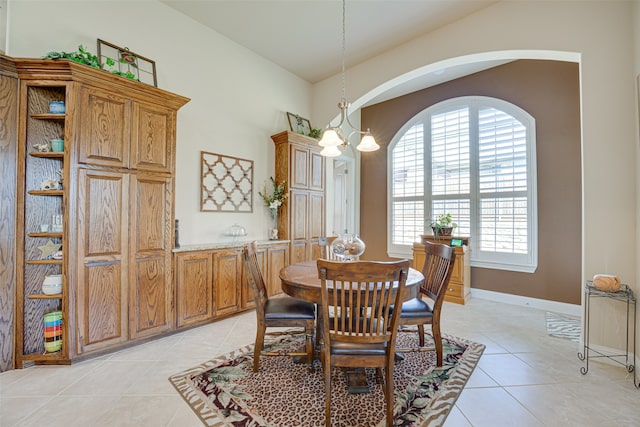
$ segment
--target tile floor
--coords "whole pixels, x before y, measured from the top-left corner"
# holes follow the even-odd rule
[[[640,426],[640,390],[636,390],[623,367],[591,360],[589,373],[583,377],[578,370],[583,365],[576,357],[578,343],[548,336],[545,329],[545,311],[475,298],[464,306],[446,303],[443,312],[443,328],[446,333],[484,343],[487,347],[473,374],[445,423],[446,427],[471,426],[599,426]],[[255,315],[251,312],[92,360],[65,367],[35,367],[0,373],[0,426],[83,426],[174,426],[178,427],[201,426],[200,422],[167,380],[168,376],[254,341]]]

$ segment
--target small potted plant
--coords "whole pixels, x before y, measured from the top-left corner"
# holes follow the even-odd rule
[[[439,215],[438,215],[436,219],[430,223],[430,226],[436,239],[438,239],[438,236],[451,236],[453,229],[457,227],[456,223],[452,222],[452,215],[449,213],[444,213]]]

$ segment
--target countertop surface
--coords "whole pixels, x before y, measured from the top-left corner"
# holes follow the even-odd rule
[[[230,240],[223,242],[216,242],[181,246],[173,249],[173,253],[196,251],[220,249],[242,248],[245,245],[254,240],[236,240],[234,241]],[[288,240],[257,240],[258,247],[280,244],[285,244],[291,242]]]

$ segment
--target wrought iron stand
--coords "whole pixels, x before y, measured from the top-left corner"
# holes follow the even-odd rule
[[[587,281],[584,288],[585,299],[584,312],[585,326],[583,348],[583,352],[578,352],[577,356],[580,360],[585,362],[585,366],[581,367],[580,371],[583,375],[587,374],[589,367],[589,359],[604,357],[624,366],[629,373],[634,372],[633,380],[635,388],[640,388],[635,369],[636,331],[636,299],[631,289],[625,284],[621,285],[621,289],[617,292],[607,292],[601,291],[594,287],[592,281]],[[626,346],[624,354],[605,354],[590,347],[589,336],[590,312],[591,298],[607,298],[624,302],[626,306]],[[629,321],[631,314],[633,318],[632,343],[632,351],[631,356],[629,352],[630,347],[629,338]],[[590,352],[596,353],[596,355],[589,355]],[[624,362],[621,360],[624,356]]]

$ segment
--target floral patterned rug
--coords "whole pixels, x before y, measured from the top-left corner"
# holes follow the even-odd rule
[[[315,360],[311,368],[303,363],[295,363],[289,356],[262,356],[259,373],[252,373],[253,345],[249,345],[168,378],[206,426],[271,426],[275,427],[324,426],[324,385],[321,361]],[[394,371],[395,403],[394,426],[441,426],[474,369],[484,349],[484,345],[454,337],[444,335],[444,366],[437,369],[435,351],[404,352],[404,360],[396,362]],[[366,373],[371,393],[348,394],[342,369],[334,369],[332,375],[332,426],[384,426],[384,397],[381,384],[377,383],[374,369],[367,369]],[[269,351],[286,351],[303,348],[303,335],[287,334],[269,338]],[[416,331],[398,333],[397,348],[416,348],[418,341]],[[426,335],[427,343],[432,338]]]

